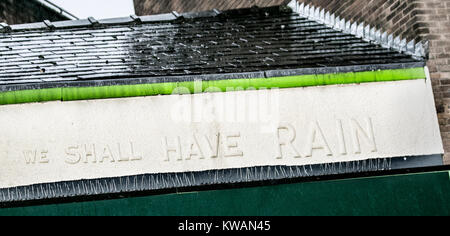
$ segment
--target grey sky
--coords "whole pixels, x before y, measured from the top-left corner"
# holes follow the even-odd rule
[[[128,16],[135,13],[134,9],[133,0],[51,0],[51,1],[79,18],[86,18],[90,16],[99,19],[119,17]]]

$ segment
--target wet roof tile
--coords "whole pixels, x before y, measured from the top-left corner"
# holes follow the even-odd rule
[[[233,10],[222,12],[215,11],[202,13],[172,14],[138,17],[134,16],[123,18],[100,20],[95,19],[57,22],[38,23],[23,25],[13,25],[9,32],[0,33],[0,73],[2,84],[35,83],[49,83],[70,80],[90,80],[119,77],[124,78],[135,78],[141,76],[151,77],[255,72],[307,68],[325,68],[342,66],[392,64],[416,62],[421,60],[402,53],[373,44],[355,36],[338,31],[317,22],[304,18],[281,7]]]

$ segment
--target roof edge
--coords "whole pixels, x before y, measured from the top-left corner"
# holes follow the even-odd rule
[[[68,11],[64,9],[56,4],[48,0],[35,0],[36,2],[53,11],[70,20],[77,20],[80,19]]]
[[[301,4],[296,0],[292,0],[288,5],[292,10],[301,16],[313,21],[315,21],[326,25],[336,30],[353,35],[366,41],[380,45],[385,48],[391,49],[414,57],[420,59],[428,58],[429,50],[429,41],[422,41],[417,43],[413,40],[409,41],[398,36],[379,30],[375,27],[363,22],[359,23],[350,21],[335,15],[335,14],[313,5],[302,3]]]
[[[165,13],[145,16],[129,15],[131,16],[113,18],[99,19],[98,20],[93,17],[89,17],[85,19],[80,19],[50,22],[51,21],[29,23],[23,24],[9,25],[5,23],[0,23],[0,33],[5,33],[30,30],[55,30],[68,28],[72,28],[93,26],[97,27],[102,26],[128,24],[152,23],[173,22],[180,20],[185,20],[208,17],[217,17],[230,12],[237,11],[253,10],[258,9],[263,10],[267,10],[279,8],[292,10],[285,4],[277,6],[265,7],[253,7],[249,8],[233,9],[222,11],[215,9],[208,11],[180,13],[174,11],[170,13]],[[35,0],[40,2],[48,0]]]
[[[84,27],[91,26],[102,26],[115,25],[135,23],[157,23],[173,21],[184,17],[176,12],[172,12],[172,13],[143,16],[129,15],[131,16],[123,17],[100,19],[98,20],[93,17],[89,17],[85,19],[81,19],[60,21],[55,21],[53,22],[47,21],[22,24],[9,25],[5,23],[0,23],[0,33],[5,33],[21,31],[30,30],[42,30],[47,29],[52,30],[70,28]]]
[[[120,85],[120,81],[93,81],[95,86],[86,86],[86,83],[70,84],[52,88],[10,91],[0,93],[0,105],[6,105],[32,103],[40,102],[90,100],[134,97],[182,94],[196,94],[205,93],[228,92],[247,90],[285,89],[296,88],[350,85],[356,86],[363,84],[386,82],[392,82],[418,80],[426,80],[425,68],[418,68],[386,70],[339,73],[315,75],[281,76],[266,78],[264,73],[255,73],[260,78],[252,78],[234,79],[228,78],[224,79],[210,78],[216,80],[200,80],[197,78],[188,78],[189,80],[174,80],[166,78],[165,81],[157,81],[151,78],[145,79],[141,79],[135,84],[130,84],[130,80]],[[115,84],[106,85],[112,82]],[[89,83],[92,81],[85,81]]]
[[[165,83],[176,82],[174,83],[201,81],[206,82],[247,79],[267,79],[285,77],[311,76],[328,75],[337,76],[340,74],[352,73],[371,72],[377,73],[383,71],[406,70],[421,68],[425,67],[425,62],[415,62],[413,63],[385,64],[377,65],[361,65],[333,67],[315,68],[304,68],[294,69],[270,70],[254,72],[233,73],[221,74],[187,75],[177,76],[166,76],[150,77],[145,75],[115,74],[106,74],[101,76],[97,75],[93,76],[83,76],[79,78],[81,80],[71,80],[56,82],[47,82],[15,84],[5,85],[0,85],[0,95],[4,92],[10,92],[28,90],[37,90],[59,88],[73,88],[115,86],[129,86],[147,84]],[[320,84],[316,84],[313,86],[320,86]],[[425,78],[425,76],[420,76],[420,78]],[[317,83],[322,82],[317,79]],[[305,86],[296,86],[299,87],[307,87]],[[0,104],[2,103],[0,96]]]

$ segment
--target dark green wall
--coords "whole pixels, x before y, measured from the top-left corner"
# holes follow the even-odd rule
[[[91,202],[87,202],[4,209],[0,209],[0,215],[203,215],[218,215],[222,216],[235,215],[260,215],[264,216],[281,215],[450,215],[450,184],[449,171],[418,174],[355,179],[291,184],[260,187],[163,195]]]

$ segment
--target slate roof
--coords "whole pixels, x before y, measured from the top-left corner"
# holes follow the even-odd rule
[[[318,69],[351,66],[421,63],[422,60],[363,40],[355,36],[335,30],[317,22],[303,18],[286,7],[279,7],[243,9],[220,12],[216,10],[202,13],[171,14],[98,20],[91,18],[84,20],[53,22],[45,22],[22,25],[0,26],[0,85],[3,91],[10,87],[21,85],[30,87],[79,86],[90,81],[115,80],[126,81],[133,78],[159,78],[164,77],[237,73],[306,68]]]

